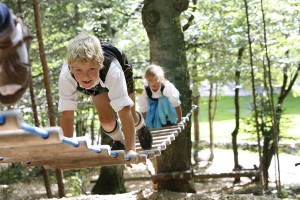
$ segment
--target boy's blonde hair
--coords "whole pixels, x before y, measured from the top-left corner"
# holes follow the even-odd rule
[[[71,40],[67,48],[67,59],[68,65],[72,68],[73,65],[78,62],[95,61],[99,63],[100,69],[104,60],[104,58],[103,53],[99,39],[95,36],[86,32],[80,32],[76,37]]]
[[[146,69],[144,76],[144,78],[150,77],[150,76],[154,77],[157,81],[161,83],[165,83],[166,81],[165,74],[162,68],[162,67],[159,66],[154,64],[150,64],[152,65],[149,65]]]

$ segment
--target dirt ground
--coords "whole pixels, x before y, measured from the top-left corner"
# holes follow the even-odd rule
[[[150,176],[145,165],[141,164],[137,165],[134,165],[133,168],[126,168],[124,172],[125,180],[126,180],[125,185],[127,193],[115,195],[82,195],[74,197],[63,198],[61,199],[76,200],[85,200],[96,199],[107,200],[124,199],[122,200],[131,199],[169,200],[177,199],[179,200],[190,199],[221,200],[236,199],[244,200],[249,199],[276,199],[276,190],[272,191],[273,196],[255,196],[250,193],[246,195],[232,195],[232,192],[242,188],[242,185],[246,185],[251,182],[249,178],[241,178],[241,184],[233,186],[233,178],[226,178],[199,180],[195,180],[195,188],[198,193],[179,193],[167,191],[162,192],[158,192],[152,189],[151,184]],[[231,172],[233,168],[233,159],[232,150],[216,150],[214,161],[205,171],[203,167],[208,163],[206,161],[210,152],[203,150],[198,154],[198,158],[202,160],[198,165],[194,167],[197,172],[216,173],[220,173]],[[280,157],[280,167],[281,171],[280,178],[284,189],[297,185],[300,187],[300,166],[295,168],[295,163],[300,162],[300,157],[286,154],[281,156]],[[11,199],[15,200],[40,199],[45,199],[46,196],[44,186],[39,183],[30,182],[30,185],[22,183],[16,186],[9,198],[5,198],[2,194],[2,200]],[[239,163],[245,168],[249,169],[258,164],[258,155],[253,153],[239,152]],[[275,180],[274,163],[270,169],[270,186],[275,186],[274,181]],[[300,191],[293,194],[293,198],[286,198],[289,199],[300,199]],[[57,195],[57,186],[55,183],[52,187],[52,191],[56,197]],[[86,187],[86,191],[90,191],[94,184],[92,183]],[[145,177],[141,180],[132,180],[137,177]],[[93,179],[97,179],[97,174],[92,178]],[[253,186],[255,184],[249,184]]]

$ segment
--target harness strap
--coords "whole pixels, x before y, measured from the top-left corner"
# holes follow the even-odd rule
[[[148,97],[153,100],[155,101],[159,100],[157,98],[153,98],[152,96],[152,92],[148,84],[146,87],[145,85],[145,89]],[[163,91],[165,87],[165,85],[164,84],[161,84],[161,92],[163,95]]]

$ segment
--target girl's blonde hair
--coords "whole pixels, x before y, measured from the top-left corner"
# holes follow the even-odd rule
[[[67,61],[69,66],[72,67],[75,63],[80,62],[92,61],[96,61],[99,65],[101,67],[104,60],[103,52],[101,46],[99,39],[95,36],[86,32],[80,32],[76,37],[71,40],[67,48]]]
[[[161,83],[165,83],[166,81],[165,74],[162,68],[162,67],[159,66],[154,64],[150,64],[152,65],[149,65],[146,69],[144,76],[144,78],[150,77],[150,76],[154,77],[157,81]]]

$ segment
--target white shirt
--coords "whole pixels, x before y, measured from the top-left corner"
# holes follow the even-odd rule
[[[121,66],[115,58],[111,64],[104,82],[100,78],[100,85],[108,89],[108,96],[110,100],[110,104],[115,112],[121,111],[123,107],[128,106],[133,107],[134,103],[128,95],[126,82],[125,78],[124,73]],[[64,63],[59,77],[59,81],[58,85],[59,89],[59,99],[58,110],[61,112],[67,110],[77,110],[77,84],[76,80],[72,77],[67,63]]]
[[[164,95],[165,96],[167,96],[169,100],[173,107],[177,107],[181,105],[181,102],[179,97],[180,95],[179,91],[177,89],[171,82],[167,81],[166,80],[165,87],[163,90],[163,94],[161,91],[161,87],[155,92],[151,90],[152,94],[152,98],[158,98]],[[149,110],[148,97],[145,87],[144,87],[142,95],[139,96],[139,107],[141,112],[146,112]]]

